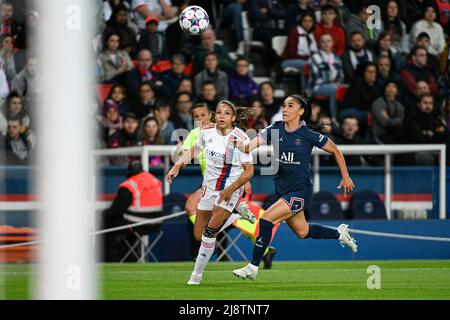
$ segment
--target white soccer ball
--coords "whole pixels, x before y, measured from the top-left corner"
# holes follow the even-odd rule
[[[182,11],[179,17],[179,23],[182,30],[187,33],[191,35],[197,35],[201,33],[206,30],[209,24],[209,17],[206,11],[202,8],[198,6],[189,6]]]

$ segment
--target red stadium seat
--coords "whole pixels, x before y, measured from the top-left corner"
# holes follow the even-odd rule
[[[347,93],[348,89],[348,87],[346,86],[339,86],[336,91],[336,100],[338,103],[342,103],[344,101],[346,93]]]
[[[96,88],[97,92],[97,95],[101,106],[103,106],[104,102],[108,96],[112,87],[112,84],[97,84]]]

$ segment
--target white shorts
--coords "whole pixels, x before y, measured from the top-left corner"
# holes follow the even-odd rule
[[[217,202],[219,199],[221,191],[216,191],[204,185],[201,190],[201,197],[198,205],[198,209],[204,211],[212,211],[215,205],[220,207],[232,213],[235,208],[239,202],[243,194],[244,188],[242,187],[236,190],[231,197],[229,201],[222,201],[219,205]]]

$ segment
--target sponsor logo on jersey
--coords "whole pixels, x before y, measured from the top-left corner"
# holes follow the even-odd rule
[[[294,161],[294,152],[282,152],[280,158],[281,159],[276,159],[280,162],[286,164],[294,164],[298,165],[301,163],[298,161]]]
[[[222,154],[213,150],[207,149],[206,150],[206,156],[210,157],[214,159],[218,159],[224,161],[226,160],[226,158],[225,154]]]

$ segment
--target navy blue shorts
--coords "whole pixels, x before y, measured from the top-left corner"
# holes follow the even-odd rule
[[[294,215],[310,207],[313,191],[312,187],[304,187],[306,188],[296,190],[283,194],[277,193],[278,197],[284,201],[291,209],[293,215]]]

